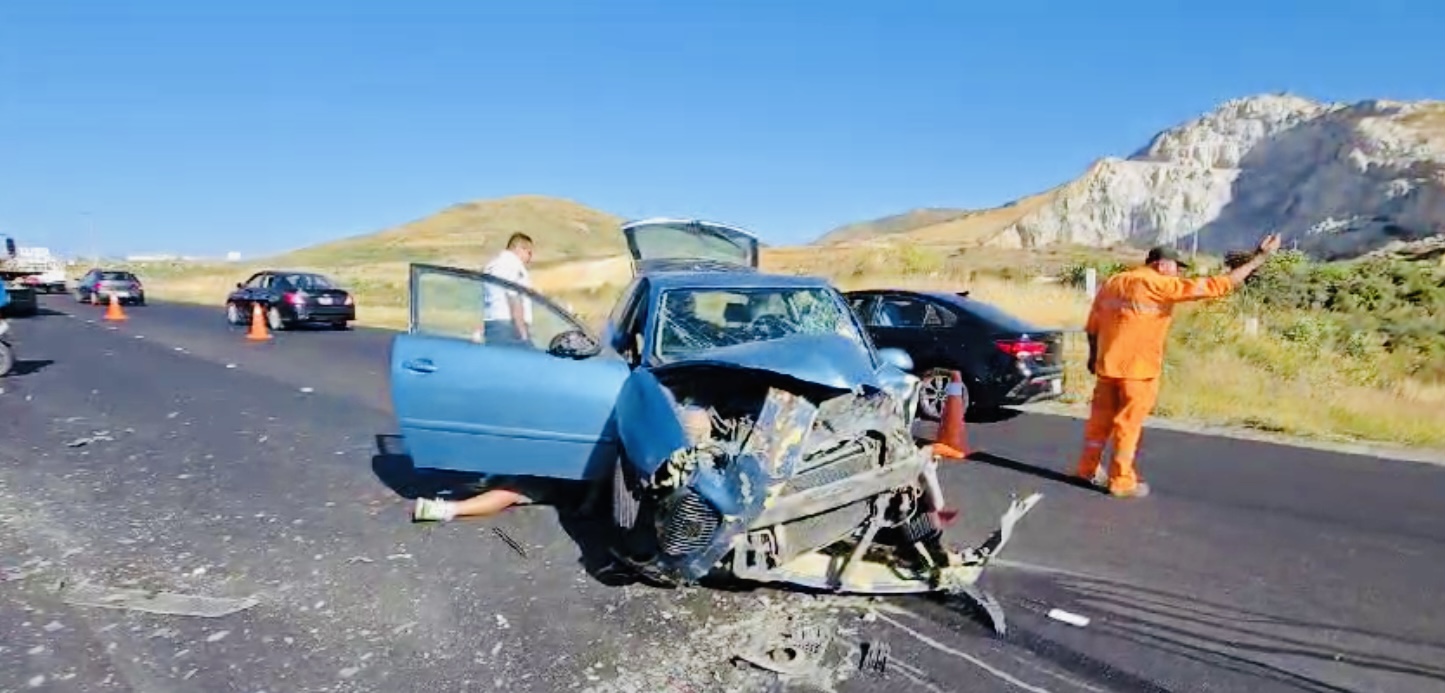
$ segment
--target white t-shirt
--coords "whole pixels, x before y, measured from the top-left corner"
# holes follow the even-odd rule
[[[504,250],[484,267],[484,272],[526,287],[531,288],[529,273],[521,258],[510,250]],[[485,285],[484,298],[484,321],[510,321],[512,318],[508,301],[509,296],[518,296],[518,292],[505,290],[501,285],[490,283]],[[532,302],[527,296],[521,295],[525,324],[532,324]]]

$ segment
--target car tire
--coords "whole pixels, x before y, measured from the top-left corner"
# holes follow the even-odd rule
[[[14,365],[14,356],[12,348],[7,345],[0,344],[0,377],[9,374]]]
[[[349,329],[349,325],[346,321],[336,322],[330,323],[330,329],[338,331],[344,331]]]
[[[233,326],[239,326],[244,324],[244,319],[238,305],[234,302],[228,302],[226,305],[226,315],[227,323]]]
[[[266,314],[267,326],[273,332],[285,330],[287,327],[286,323],[278,307],[273,305],[267,309]]]
[[[922,388],[918,401],[918,418],[930,421],[940,421],[942,412],[942,395],[951,378],[951,369],[941,368],[932,368],[925,371],[920,377],[923,381]],[[972,408],[974,400],[965,380],[963,396],[965,414]]]
[[[615,463],[611,481],[612,491],[612,518],[616,527],[624,532],[630,531],[635,527],[640,511],[640,504],[631,489],[629,468],[620,456]]]

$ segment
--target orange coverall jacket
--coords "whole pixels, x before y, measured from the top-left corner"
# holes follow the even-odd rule
[[[1162,274],[1147,265],[1111,276],[1099,290],[1093,302],[1085,330],[1096,337],[1095,375],[1102,378],[1144,380],[1158,378],[1162,373],[1164,350],[1176,303],[1222,297],[1235,290],[1234,282],[1226,275],[1187,279]]]

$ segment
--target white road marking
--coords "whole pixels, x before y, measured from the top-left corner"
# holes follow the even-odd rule
[[[1031,693],[1051,693],[1048,689],[1041,688],[1023,681],[999,669],[976,657],[950,647],[919,632],[886,615],[880,613],[879,618],[914,638],[921,643],[943,653],[948,654],[973,664],[998,679]]]

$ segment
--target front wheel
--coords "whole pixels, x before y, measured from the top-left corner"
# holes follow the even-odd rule
[[[12,348],[6,343],[0,341],[0,377],[9,374],[14,364],[14,356]]]
[[[235,326],[239,326],[243,324],[243,320],[241,312],[237,304],[233,302],[228,302],[226,306],[226,317],[228,324]]]

